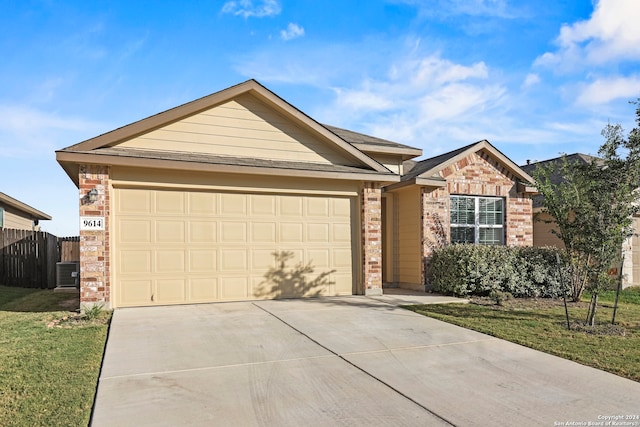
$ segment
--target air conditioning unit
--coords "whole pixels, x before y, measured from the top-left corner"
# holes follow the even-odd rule
[[[79,262],[57,262],[56,265],[56,286],[59,288],[69,288],[78,287],[79,281]]]

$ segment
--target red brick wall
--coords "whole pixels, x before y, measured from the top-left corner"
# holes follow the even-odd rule
[[[441,172],[441,176],[447,180],[446,187],[437,189],[425,187],[422,191],[423,227],[423,254],[426,269],[433,246],[443,239],[449,241],[449,195],[465,195],[501,197],[505,198],[506,219],[505,224],[506,238],[505,243],[510,246],[533,246],[533,218],[532,201],[530,197],[517,192],[517,182],[516,177],[503,167],[501,163],[487,152],[481,150],[453,164]],[[446,236],[441,236],[439,232],[444,232]]]
[[[366,183],[363,188],[362,195],[362,243],[364,295],[380,295],[382,292],[382,229],[381,225],[382,215],[382,199],[380,185],[373,183]]]
[[[85,165],[80,165],[79,175],[80,216],[97,216],[105,218],[105,230],[95,231],[80,230],[80,290],[81,306],[90,306],[96,304],[104,304],[105,308],[110,308],[111,294],[110,271],[110,251],[109,218],[110,214],[109,173],[109,166]],[[90,202],[87,195],[94,187],[98,193],[97,201]]]

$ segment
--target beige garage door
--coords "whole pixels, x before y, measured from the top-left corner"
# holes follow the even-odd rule
[[[354,199],[346,197],[225,193],[117,188],[114,195],[115,268],[114,273],[117,306],[156,305],[323,295],[353,294],[353,231],[351,222]]]

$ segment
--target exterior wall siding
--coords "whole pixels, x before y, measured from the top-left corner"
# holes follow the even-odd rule
[[[85,308],[98,304],[102,304],[107,308],[111,308],[110,248],[110,171],[108,166],[86,165],[80,165],[79,173],[80,216],[96,216],[105,218],[105,229],[98,231],[80,230],[80,299],[81,307]],[[97,201],[92,203],[87,200],[87,193],[94,188],[98,191]]]
[[[34,229],[33,220],[30,218],[22,216],[22,214],[9,206],[0,205],[4,210],[4,220],[3,227],[11,229],[32,230]]]
[[[539,212],[534,214],[533,241],[533,245],[537,247],[547,246],[564,247],[564,242],[554,234],[553,235],[552,230],[557,230],[556,222],[546,222],[549,221],[553,221],[553,217],[549,214],[544,212]]]
[[[246,94],[197,114],[148,133],[120,144],[119,147],[136,148],[150,150],[177,150],[186,152],[274,160],[334,164],[344,164],[347,159],[323,141],[312,135],[251,95]]]
[[[398,208],[398,256],[396,261],[398,268],[398,283],[401,288],[412,288],[421,284],[421,252],[420,248],[421,240],[421,233],[420,228],[421,220],[420,189],[417,187],[413,187],[397,192]]]
[[[362,212],[361,216],[362,220],[362,255],[364,295],[382,295],[382,198],[380,185],[376,183],[365,183],[363,187],[361,199]]]

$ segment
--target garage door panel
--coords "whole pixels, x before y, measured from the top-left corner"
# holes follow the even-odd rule
[[[330,240],[330,224],[326,223],[312,223],[307,225],[307,241],[312,242],[317,242],[328,243]]]
[[[189,272],[200,273],[206,273],[215,274],[217,270],[217,251],[213,249],[193,249],[189,251]]]
[[[307,263],[313,267],[316,272],[323,272],[331,270],[330,253],[330,249],[309,249],[307,252]]]
[[[303,243],[303,224],[297,222],[295,223],[281,223],[280,226],[279,236],[279,241],[283,243]]]
[[[251,258],[250,269],[252,272],[256,272],[266,274],[268,271],[276,266],[276,261],[273,250],[265,249],[251,249]]]
[[[241,300],[250,298],[249,285],[249,281],[247,277],[239,277],[227,276],[220,279],[220,286],[221,300]]]
[[[156,290],[157,294],[155,299],[160,304],[181,303],[186,302],[186,290],[185,279],[181,278],[171,278],[167,279],[156,279]]]
[[[193,192],[188,194],[188,213],[198,215],[212,215],[217,214],[217,196],[215,193],[201,192]]]
[[[140,189],[116,189],[114,194],[119,211],[116,217],[116,243],[115,290],[118,306],[165,304],[344,294],[351,294],[353,286],[352,267],[353,260],[351,219],[353,199],[336,197],[266,194],[249,194]],[[121,194],[125,194],[126,203],[121,202]]]
[[[219,299],[218,292],[217,278],[206,277],[196,278],[190,278],[188,287],[189,293],[189,301],[196,302],[202,302],[215,301]]]
[[[217,231],[218,223],[214,221],[208,221],[192,220],[194,221],[189,221],[188,225],[189,231],[188,230],[189,240],[190,243],[215,243],[217,240]]]
[[[250,241],[254,243],[271,243],[276,241],[277,222],[252,222],[250,225],[251,232],[250,235]]]
[[[155,270],[159,273],[185,273],[185,250],[176,250],[158,249],[155,253],[156,264],[155,265]]]
[[[248,263],[248,249],[236,249],[226,248],[221,250],[221,255],[220,270],[223,272],[230,272],[247,271]]]
[[[306,198],[306,215],[314,217],[329,217],[329,206],[330,200],[325,198]]]
[[[149,278],[148,280],[139,279],[137,280],[121,280],[120,285],[119,293],[121,305],[148,305],[151,303],[152,287],[152,282]]]
[[[233,194],[221,193],[220,196],[220,215],[232,215],[234,216],[239,215],[245,216],[247,213],[247,195],[241,194]]]
[[[150,214],[152,211],[152,198],[153,194],[150,192],[142,191],[135,189],[119,189],[116,206],[116,211],[119,213],[125,213],[129,215],[134,214]]]
[[[352,279],[350,274],[332,274],[331,278],[333,283],[333,295],[351,295],[353,292],[353,284]]]
[[[278,201],[279,201],[279,215],[286,217],[299,217],[303,215],[303,202],[302,198],[293,196],[281,196]]]
[[[124,250],[120,252],[120,256],[118,258],[119,262],[120,272],[124,274],[150,274],[152,271],[151,259],[152,261],[152,251],[142,249],[140,250]]]
[[[220,229],[221,243],[232,243],[236,242],[245,243],[247,240],[247,223],[243,222],[222,221],[220,224],[221,230]]]
[[[151,243],[151,225],[148,220],[123,220],[119,221],[118,232],[119,241],[123,243],[144,243],[146,244]]]
[[[156,214],[185,214],[185,193],[174,191],[155,191],[155,210]]]
[[[270,299],[277,298],[278,296],[277,292],[274,291],[274,283],[268,281],[264,276],[254,275],[250,277],[251,290],[250,291],[251,296],[256,299]]]
[[[351,233],[351,227],[347,224],[341,224],[332,224],[332,240],[335,242],[342,242],[346,243],[351,241],[352,238]]]
[[[156,238],[156,243],[185,243],[185,225],[184,221],[168,220],[159,220],[155,222]]]
[[[276,199],[271,195],[250,195],[251,207],[251,214],[254,216],[268,216],[273,217],[276,213]]]
[[[346,249],[332,249],[332,266],[335,268],[344,270],[351,269],[352,263],[351,251]]]
[[[351,200],[344,198],[335,198],[331,200],[331,214],[333,217],[350,218],[351,216]]]

